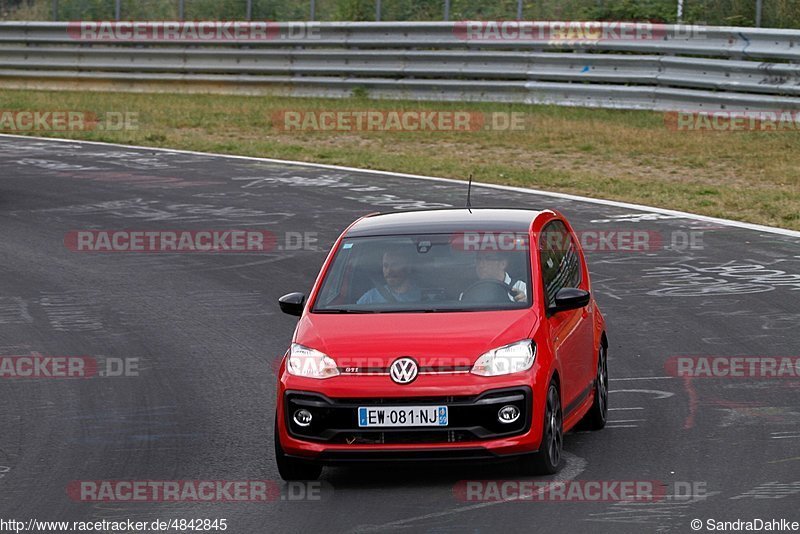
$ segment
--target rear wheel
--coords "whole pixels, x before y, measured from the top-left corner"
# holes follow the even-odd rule
[[[599,350],[594,392],[594,401],[589,411],[586,415],[584,419],[585,426],[590,430],[599,430],[605,427],[607,421],[608,401],[608,377],[607,354],[607,348],[602,344]]]
[[[549,475],[557,473],[560,467],[563,449],[563,419],[561,407],[559,390],[555,381],[551,381],[547,393],[543,425],[542,440],[539,451],[522,459],[522,469],[525,474]]]
[[[314,463],[286,456],[281,446],[279,437],[277,421],[276,419],[274,433],[275,457],[279,474],[284,481],[314,480],[318,479],[322,471],[322,466]]]

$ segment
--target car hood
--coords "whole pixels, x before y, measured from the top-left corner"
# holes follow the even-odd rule
[[[423,366],[457,366],[470,365],[482,354],[489,350],[530,337],[536,326],[536,314],[530,309],[477,312],[462,312],[355,314],[307,314],[299,321],[295,336],[296,343],[324,352],[335,360],[339,366],[368,367],[386,367],[399,356],[412,356]]]

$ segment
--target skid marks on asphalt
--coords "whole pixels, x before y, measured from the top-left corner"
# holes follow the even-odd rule
[[[613,403],[609,409],[609,414],[606,429],[623,429],[638,428],[647,422],[647,407],[641,405],[654,400],[658,401],[674,397],[675,393],[661,389],[651,389],[640,387],[628,387],[632,384],[649,383],[659,383],[664,380],[668,380],[672,377],[633,377],[629,378],[619,378],[609,380],[616,383],[615,389],[609,389],[609,394],[614,394]]]
[[[0,296],[0,325],[9,324],[29,324],[33,323],[33,319],[28,310],[28,306],[24,299],[18,297]]]
[[[663,500],[642,502],[626,501],[616,502],[607,506],[604,511],[596,513],[589,513],[584,520],[588,522],[621,523],[647,525],[649,530],[658,532],[671,529],[675,524],[688,524],[693,506],[721,493],[717,491],[698,495],[683,495],[667,494]]]
[[[531,493],[522,492],[515,498],[506,500],[482,502],[430,513],[376,525],[361,525],[350,531],[357,534],[376,532],[383,532],[405,528],[412,528],[419,531],[426,523],[430,529],[432,523],[448,519],[462,513],[475,511],[522,500],[529,500],[536,494],[543,493],[545,489],[539,489]],[[577,478],[586,468],[588,463],[585,459],[565,451],[563,455],[566,464],[559,473],[551,477],[537,478],[537,481],[565,482]]]
[[[89,413],[67,411],[59,416],[71,421],[82,430],[81,434],[73,439],[72,443],[94,446],[101,445],[117,445],[119,451],[125,450],[138,451],[143,447],[164,449],[179,448],[181,442],[197,440],[207,436],[202,432],[184,432],[178,431],[181,422],[178,408],[173,405],[128,408],[103,406],[102,410]]]

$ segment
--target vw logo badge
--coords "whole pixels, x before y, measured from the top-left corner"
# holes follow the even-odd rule
[[[418,364],[411,358],[406,357],[395,360],[391,365],[389,374],[393,381],[399,384],[407,384],[415,380],[418,375]]]

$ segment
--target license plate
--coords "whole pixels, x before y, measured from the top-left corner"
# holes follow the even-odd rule
[[[382,406],[380,407],[358,407],[359,427],[435,427],[448,425],[448,406]]]

